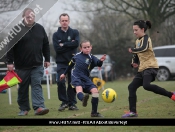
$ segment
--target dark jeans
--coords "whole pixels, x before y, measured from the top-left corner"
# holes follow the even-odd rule
[[[22,80],[23,81],[19,84],[18,93],[18,98],[17,100],[19,107],[20,110],[25,110],[29,111],[30,110],[29,95],[29,85],[31,85],[31,92],[32,106],[34,110],[35,110],[40,107],[44,108],[45,107],[44,103],[44,99],[42,90],[41,81],[43,76],[44,70],[43,66],[38,66],[40,67],[36,67],[29,69],[22,70],[18,69],[16,71],[19,76]]]
[[[131,112],[136,112],[134,113],[138,112],[136,110],[136,105],[137,97],[136,93],[137,89],[142,85],[145,90],[154,92],[154,93],[169,97],[170,99],[172,95],[172,92],[166,91],[165,89],[153,84],[150,84],[151,82],[155,80],[155,73],[154,69],[147,69],[142,72],[138,72],[133,80],[129,85],[128,87],[129,93],[129,108]]]
[[[67,78],[63,80],[59,81],[61,80],[59,78],[61,74],[63,74],[66,69],[66,67],[61,67],[57,65],[57,83],[58,89],[57,87],[58,97],[61,102],[62,100],[62,104],[68,104],[69,106],[74,105],[77,103],[76,97],[76,93],[75,91],[70,84],[71,82],[71,73],[70,71],[67,75]],[[68,86],[66,90],[66,82],[67,80],[67,84]]]

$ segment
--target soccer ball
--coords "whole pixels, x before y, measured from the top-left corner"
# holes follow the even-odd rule
[[[107,103],[111,103],[114,102],[117,97],[117,93],[111,88],[109,88],[105,89],[102,93],[102,97],[103,101]]]

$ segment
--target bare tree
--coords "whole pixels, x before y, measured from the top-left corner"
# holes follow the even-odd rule
[[[133,19],[131,20],[133,21],[141,19],[146,20],[150,20],[152,24],[152,29],[148,31],[148,32],[152,38],[152,40],[155,46],[162,45],[159,40],[161,40],[162,35],[159,33],[163,33],[164,28],[168,28],[166,24],[165,26],[166,20],[173,20],[168,18],[171,18],[175,13],[175,0],[128,0],[75,0],[79,2],[80,2],[79,6],[72,4],[72,10],[76,11],[90,13],[88,12],[95,13],[94,12],[98,14],[104,14],[107,12],[119,14],[123,14]],[[167,37],[172,37],[170,36],[172,35],[168,36],[169,32],[167,35]],[[164,27],[163,29],[162,27],[162,23]]]
[[[175,15],[171,16],[170,18],[166,19],[167,20],[163,23],[162,23],[160,27],[161,31],[159,33],[161,39],[159,39],[156,41],[160,44],[163,43],[161,44],[168,45],[175,44],[175,36],[174,38],[175,34]]]
[[[175,1],[173,0],[137,0],[133,1],[129,0],[100,0],[103,6],[104,7],[109,9],[115,11],[121,12],[126,14],[134,19],[138,19],[137,20],[141,18],[139,14],[143,17],[144,20],[150,20],[152,24],[152,30],[149,30],[150,33],[152,37],[152,39],[156,46],[158,44],[157,40],[160,39],[160,35],[156,33],[159,32],[160,26],[163,23],[170,17],[175,14]]]
[[[79,6],[72,4],[74,11],[95,12],[101,12],[105,9],[106,12],[106,8],[107,9],[112,12],[120,13],[125,14],[136,20],[139,19],[149,20],[152,22],[153,26],[153,30],[156,31],[163,22],[165,22],[166,19],[175,14],[175,1],[173,0],[130,0],[78,0],[81,2],[81,6]]]
[[[21,6],[29,2],[31,0],[1,0],[0,5],[0,13],[12,11],[18,10]]]
[[[0,20],[1,25],[0,26],[0,32],[3,32],[3,30],[7,25],[11,19],[11,17],[7,12],[15,11],[20,9],[20,7],[21,7],[31,1],[32,0],[1,0],[0,5],[0,15],[2,15]],[[1,38],[2,36],[3,35],[5,35],[1,33]]]

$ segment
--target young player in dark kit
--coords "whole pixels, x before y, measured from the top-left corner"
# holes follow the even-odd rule
[[[157,71],[159,67],[153,51],[152,44],[151,40],[149,36],[145,34],[146,30],[151,28],[151,24],[150,21],[146,21],[141,20],[134,22],[133,27],[134,34],[135,34],[138,39],[137,39],[135,44],[135,48],[129,48],[128,51],[133,54],[133,57],[131,65],[134,68],[138,68],[138,71],[133,80],[129,85],[128,87],[129,93],[129,108],[130,112],[127,113],[122,116],[123,118],[132,117],[136,117],[138,116],[136,108],[136,104],[137,98],[136,93],[137,89],[142,85],[145,90],[149,91],[168,97],[173,100],[175,101],[175,94],[172,92],[166,91],[165,89],[158,86],[154,84],[151,84],[152,81],[154,81],[157,74]]]
[[[96,66],[101,67],[103,63],[103,62],[106,58],[106,55],[104,55],[99,59],[91,54],[92,46],[89,41],[86,40],[81,42],[80,47],[81,52],[76,54],[71,60],[68,67],[67,68],[64,73],[60,76],[60,80],[64,79],[66,74],[72,69],[71,74],[71,84],[76,91],[78,99],[81,101],[82,101],[82,105],[85,107],[87,106],[87,102],[89,98],[89,93],[93,94],[92,95],[92,101],[91,99],[92,106],[91,117],[104,117],[99,113],[97,112],[98,104],[99,93],[97,88],[93,83],[90,78],[90,70]],[[88,94],[86,94],[84,95],[83,92]]]

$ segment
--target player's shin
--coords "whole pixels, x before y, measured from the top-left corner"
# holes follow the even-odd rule
[[[92,113],[97,113],[98,104],[99,98],[99,93],[92,93],[92,101],[91,99],[92,107],[92,112],[90,113],[94,114]]]

